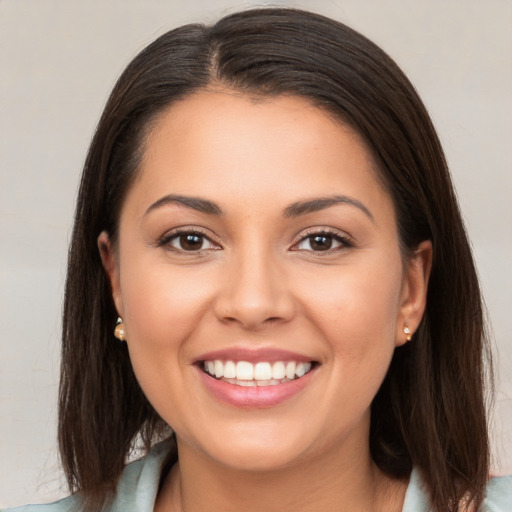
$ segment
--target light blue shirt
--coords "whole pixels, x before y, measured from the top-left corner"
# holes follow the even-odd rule
[[[126,466],[118,485],[116,496],[108,512],[153,512],[159,484],[162,466],[168,454],[168,445],[163,442],[154,447],[147,456]],[[492,478],[487,487],[486,498],[480,512],[512,512],[512,476]],[[402,512],[431,512],[428,502],[427,493],[421,481],[420,475],[417,470],[413,470],[407,490]],[[4,510],[4,512],[72,512],[76,509],[77,501],[73,495],[57,502],[44,505],[30,505]]]

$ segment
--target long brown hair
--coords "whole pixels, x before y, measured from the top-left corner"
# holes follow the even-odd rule
[[[413,341],[396,350],[387,376],[372,404],[370,443],[372,456],[382,470],[395,478],[406,477],[414,466],[420,470],[436,512],[452,511],[467,492],[477,507],[482,501],[488,473],[489,456],[484,394],[486,345],[480,292],[473,260],[440,142],[427,113],[413,87],[392,59],[368,39],[339,22],[300,10],[276,8],[250,10],[225,17],[211,27],[188,25],[168,32],[147,47],[128,66],[113,89],[89,149],[78,196],[65,291],[59,421],[59,438],[62,461],[71,490],[80,490],[87,508],[103,503],[113,491],[135,437],[140,436],[148,446],[165,432],[165,425],[143,395],[133,372],[126,348],[113,339],[116,312],[95,241],[104,229],[115,242],[121,203],[137,171],[151,121],[170,104],[216,81],[247,94],[270,95],[288,94],[302,97],[349,125],[366,141],[376,160],[382,180],[394,201],[402,250],[405,256],[424,240],[432,240],[434,255],[425,315]]]

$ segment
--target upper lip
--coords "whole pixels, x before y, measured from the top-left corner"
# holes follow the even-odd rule
[[[312,362],[315,360],[309,356],[286,350],[267,347],[250,348],[244,347],[234,347],[207,352],[195,358],[194,363],[199,363],[205,361],[221,360],[224,361],[245,361],[253,363],[262,362],[292,361],[299,362]]]

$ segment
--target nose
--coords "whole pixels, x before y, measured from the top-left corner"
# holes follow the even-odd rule
[[[278,261],[278,257],[268,250],[251,248],[241,254],[233,257],[227,266],[226,274],[214,304],[214,312],[217,318],[224,323],[237,324],[246,330],[258,330],[270,324],[289,321],[293,317],[295,310],[295,306],[292,294],[287,283],[287,277]]]

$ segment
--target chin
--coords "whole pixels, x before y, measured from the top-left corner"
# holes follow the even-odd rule
[[[282,469],[300,463],[301,455],[298,451],[297,446],[291,447],[263,447],[259,445],[241,446],[237,444],[230,448],[223,448],[217,453],[210,449],[209,455],[219,464],[237,471],[258,472],[269,472]]]
[[[339,439],[340,432],[330,433],[323,431],[315,422],[307,423],[303,417],[301,421],[288,422],[284,421],[239,421],[230,425],[214,426],[210,424],[210,434],[206,436],[203,428],[201,437],[195,435],[195,440],[189,439],[191,443],[184,442],[193,447],[213,462],[237,471],[260,472],[269,472],[300,465],[307,460],[311,460],[334,449]],[[346,436],[341,432],[342,437]]]

